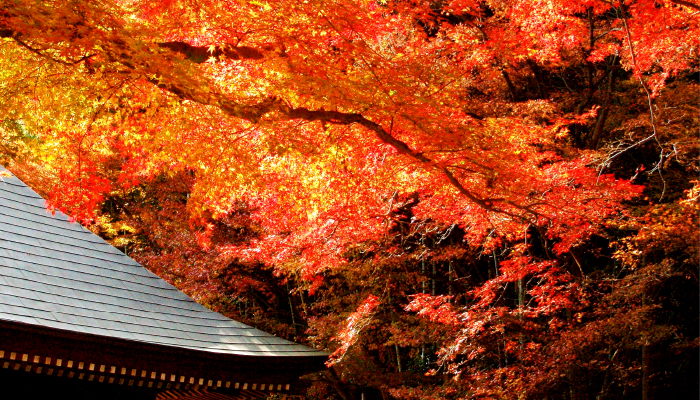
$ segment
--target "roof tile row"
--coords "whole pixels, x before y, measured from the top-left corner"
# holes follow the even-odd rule
[[[36,326],[160,345],[215,353],[266,356],[324,356],[323,352],[276,337],[218,314],[203,307],[80,225],[71,222],[67,216],[59,212],[53,216],[45,210],[43,199],[14,176],[0,180],[0,320],[12,321]]]

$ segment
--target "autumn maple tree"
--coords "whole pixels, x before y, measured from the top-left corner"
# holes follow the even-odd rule
[[[661,354],[666,346],[691,365],[698,334],[678,309],[697,289],[697,234],[697,206],[699,26],[700,6],[689,0],[637,0],[393,1],[371,0],[242,1],[138,0],[60,1],[4,0],[0,4],[0,110],[3,162],[48,198],[47,208],[64,210],[202,302],[233,316],[299,340],[307,339],[333,353],[315,396],[351,398],[364,389],[399,398],[575,398],[652,397],[664,387],[677,387],[680,373],[672,374]],[[675,310],[663,321],[659,308]]]

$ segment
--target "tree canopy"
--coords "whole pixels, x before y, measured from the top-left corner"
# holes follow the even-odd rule
[[[306,328],[317,345],[335,351],[317,396],[351,397],[368,388],[396,398],[578,398],[651,397],[666,386],[694,392],[693,349],[697,349],[698,75],[700,64],[700,5],[687,0],[455,0],[153,1],[131,0],[65,1],[3,0],[0,4],[0,112],[3,159],[13,171],[48,197],[48,208],[65,210],[201,301],[284,335],[307,340]],[[672,372],[662,349],[671,348],[684,362],[681,372]],[[694,306],[690,318],[680,310]]]

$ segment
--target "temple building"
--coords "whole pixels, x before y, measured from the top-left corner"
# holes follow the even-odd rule
[[[70,222],[67,216],[59,212],[52,216],[45,208],[45,200],[15,176],[0,179],[0,381],[5,389],[22,393],[22,398],[79,399],[221,399],[245,399],[266,398],[274,394],[282,398],[301,393],[299,376],[323,369],[327,353],[279,338],[221,315],[202,306],[79,224]]]

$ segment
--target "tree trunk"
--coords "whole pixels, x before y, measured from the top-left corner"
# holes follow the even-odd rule
[[[548,95],[547,91],[545,87],[544,80],[542,76],[541,71],[538,65],[531,59],[527,59],[527,63],[534,75],[537,89],[537,99],[545,99]]]
[[[514,85],[511,80],[509,74],[504,70],[506,69],[501,69],[502,76],[503,76],[509,90],[510,96],[512,101],[517,101],[519,100],[519,96],[517,95],[517,91]]]
[[[436,269],[435,264],[436,263],[432,262],[432,269],[431,284],[432,288],[431,293],[434,297],[436,294],[436,282],[435,278],[436,274]]]
[[[337,374],[332,367],[325,372],[323,374],[335,389],[337,394],[344,400],[356,400],[354,395],[353,395],[352,391],[348,390],[338,377]]]
[[[399,346],[396,344],[394,345],[395,349],[397,362],[397,366],[398,372],[402,372],[402,366],[400,353]]]
[[[453,289],[452,285],[453,277],[452,262],[450,261],[448,261],[448,295],[452,296],[453,294]]]
[[[642,347],[642,400],[651,400],[652,398],[650,393],[649,380],[649,374],[650,365],[649,346],[647,341]]]
[[[589,148],[596,150],[602,137],[603,129],[606,120],[609,112],[613,89],[615,76],[615,72],[616,71],[612,70],[609,75],[608,87],[603,104],[601,108],[600,113],[597,119],[593,134],[590,141]]]

